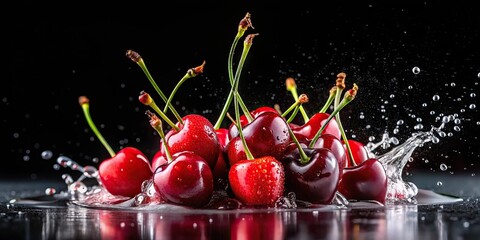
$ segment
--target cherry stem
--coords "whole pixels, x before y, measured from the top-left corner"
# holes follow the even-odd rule
[[[203,61],[202,65],[199,66],[194,68],[190,68],[187,72],[178,83],[177,83],[169,97],[163,110],[164,113],[168,113],[169,106],[171,105],[171,102],[174,96],[180,87],[186,80],[197,76],[198,74],[203,73],[203,69],[205,64],[205,61]],[[182,122],[181,122],[182,124],[184,123]]]
[[[239,40],[244,34],[248,27],[253,27],[250,20],[250,15],[248,12],[246,15],[240,22],[237,33],[231,46],[229,53],[227,65],[228,71],[229,80],[231,85],[231,89],[228,95],[224,106],[218,119],[214,126],[214,129],[217,130],[219,129],[223,121],[233,99],[234,95],[233,89],[235,84],[235,79],[237,79],[237,76],[233,74],[233,58],[235,50]],[[253,118],[248,110],[241,97],[239,96],[237,100],[239,102],[243,112],[249,122],[253,121]],[[236,75],[239,71],[239,66],[238,65]],[[243,53],[242,56],[243,58]]]
[[[83,110],[86,119],[89,126],[96,136],[106,149],[109,153],[111,157],[114,157],[116,154],[108,143],[104,138],[94,123],[91,117],[89,109],[89,100],[86,96],[83,96],[79,97],[79,103],[81,106]]]
[[[149,118],[149,122],[153,129],[154,128],[160,136],[164,144],[163,144],[165,148],[165,151],[168,163],[172,162],[173,160],[172,156],[170,152],[168,144],[163,131],[162,124],[161,120],[155,114],[148,110],[147,109],[145,113]]]
[[[244,136],[243,133],[242,125],[240,119],[239,105],[238,101],[239,97],[238,88],[239,84],[239,80],[241,73],[241,69],[242,69],[245,62],[246,56],[247,56],[253,42],[252,42],[254,37],[259,34],[252,34],[248,35],[244,42],[244,46],[235,77],[234,82],[235,83],[232,87],[234,94],[234,102],[235,114],[237,125],[238,132],[243,144],[246,156],[248,160],[252,160],[255,158],[254,157],[249,149]]]
[[[295,118],[299,110],[301,105],[297,105],[294,110],[293,112],[287,120],[287,123],[291,123]]]
[[[228,112],[227,113],[226,115],[229,120],[236,126],[237,124],[235,120],[235,118],[234,120]]]
[[[301,94],[297,101],[288,108],[281,116],[284,117],[293,109],[294,109],[294,111],[291,115],[287,122],[288,123],[292,122],[293,120],[296,116],[301,106],[309,100],[306,94]]]
[[[155,90],[165,103],[167,103],[167,99],[168,100],[166,96],[161,90],[149,72],[147,67],[142,57],[136,52],[132,50],[128,50],[126,54],[126,55],[140,67]],[[183,121],[176,109],[170,104],[165,105],[168,106],[179,123],[183,124]]]
[[[301,164],[305,164],[309,162],[311,158],[307,156],[303,148],[295,135],[290,127],[288,127],[288,129],[290,136],[292,140],[296,145],[298,149],[300,156],[300,162]]]
[[[295,82],[293,78],[287,78],[286,82],[287,84],[287,90],[290,91],[295,101],[298,101],[299,97],[297,91],[297,87]],[[309,120],[309,118],[304,109],[303,106],[300,106],[300,111],[304,120],[304,121],[306,124]]]
[[[317,132],[312,140],[309,145],[310,148],[313,148],[316,142],[331,120],[340,110],[353,100],[353,98],[351,97],[344,97],[342,101],[339,103],[338,107],[334,109],[334,111],[330,115],[322,126]]]
[[[325,113],[331,105],[335,98],[337,90],[337,87],[335,86],[331,88],[329,92],[329,96],[325,104],[319,112],[320,113]]]
[[[152,108],[155,112],[157,112],[164,121],[168,123],[167,124],[177,131],[179,131],[180,130],[178,126],[175,125],[157,105],[153,99],[149,94],[144,91],[141,91],[140,93],[139,100],[141,103]]]
[[[343,107],[339,105],[340,103],[338,104],[334,104],[337,105],[334,112],[336,111],[335,116],[336,114],[335,119],[339,128],[342,138],[347,149],[347,152],[350,158],[350,165],[352,166],[356,166],[356,162],[355,162],[353,154],[348,140],[346,135],[342,124],[340,118],[339,111],[337,111],[335,110],[339,107],[343,108]],[[337,97],[340,95],[342,90],[338,88],[337,87],[336,95],[336,99],[340,97]]]

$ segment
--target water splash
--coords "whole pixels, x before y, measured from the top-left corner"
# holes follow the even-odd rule
[[[412,134],[413,135],[403,143],[397,146],[388,152],[378,157],[378,159],[384,166],[388,179],[386,203],[417,203],[415,198],[418,193],[418,188],[413,182],[405,182],[402,177],[403,170],[407,163],[411,161],[413,152],[419,147],[423,147],[425,143],[431,142],[436,143],[440,142],[438,136],[444,136],[445,134],[443,130],[446,124],[456,119],[455,115],[449,115],[442,118],[441,126],[437,127],[432,127],[430,131],[426,132],[419,131]],[[380,143],[376,144],[376,146],[382,145],[384,141],[389,141],[389,137],[384,137]]]

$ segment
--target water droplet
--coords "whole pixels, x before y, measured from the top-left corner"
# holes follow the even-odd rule
[[[54,195],[56,193],[56,189],[54,188],[48,188],[45,190],[45,194],[48,195]]]
[[[479,79],[480,77],[480,71],[477,76]]]
[[[422,106],[423,107],[427,107],[428,106],[427,103],[423,103]]]
[[[30,156],[26,155],[24,156],[23,157],[24,162],[25,161],[29,161],[30,160]]]
[[[422,124],[418,124],[414,126],[415,131],[416,130],[420,130],[423,129],[424,126]]]
[[[393,131],[394,134],[398,134],[399,130],[398,128],[395,128]]]
[[[438,181],[437,184],[437,186],[442,186],[444,184],[440,181]]]
[[[475,93],[471,93],[470,96],[471,97],[473,98],[477,96],[476,95]]]
[[[461,131],[461,128],[459,126],[455,126],[453,127],[454,131],[458,131],[457,132]]]
[[[371,136],[367,139],[371,142],[375,140],[375,137],[374,136]]]
[[[92,178],[96,178],[100,175],[98,175],[98,171],[95,167],[91,166],[86,166],[84,167],[83,168],[83,173],[85,177]]]
[[[453,81],[450,85],[451,87],[455,87],[456,85]]]
[[[440,142],[439,138],[438,138],[434,136],[432,138],[432,143],[436,144]]]
[[[53,167],[54,170],[58,170],[62,167],[60,165],[56,164],[54,164]]]
[[[45,152],[44,150],[41,154],[42,159],[47,160],[51,159],[53,156],[53,155],[52,151],[46,150]]]
[[[396,124],[399,125],[403,125],[404,123],[404,121],[402,120],[398,120]]]
[[[420,72],[420,68],[416,66],[414,68],[413,66],[412,72],[415,74],[419,74]]]
[[[476,107],[476,105],[474,104],[470,104],[469,107],[471,109],[475,109]]]
[[[417,123],[418,122],[422,122],[422,118],[416,118]]]
[[[435,115],[435,111],[431,110],[433,111],[430,111],[430,115]]]
[[[442,171],[446,171],[448,168],[446,164],[442,163],[441,165],[440,163],[440,168]]]
[[[394,94],[391,94],[390,97],[391,98],[393,99],[395,96]]]
[[[440,97],[439,95],[435,95],[432,97],[433,101],[437,101],[441,98]]]

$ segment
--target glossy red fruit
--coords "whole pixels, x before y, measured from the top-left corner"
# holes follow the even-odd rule
[[[282,161],[285,171],[286,192],[295,192],[297,198],[304,201],[320,204],[330,204],[332,201],[335,195],[340,177],[340,169],[335,155],[328,148],[316,148],[312,149],[308,148],[303,148],[304,152],[311,159],[306,163],[302,163],[298,147],[291,152],[285,155]]]
[[[343,169],[348,166],[347,165],[347,152],[346,152],[341,140],[330,134],[322,134],[315,143],[313,147],[314,148],[326,148],[330,150],[335,156],[339,164],[340,172],[340,177],[343,173]]]
[[[153,173],[149,162],[146,156],[141,151],[136,148],[130,147],[125,147],[118,152],[114,157],[104,160],[99,167],[99,173],[100,179],[103,185],[108,192],[114,195],[118,195],[130,197],[133,197],[141,192],[142,183],[146,180],[151,179]]]
[[[169,202],[192,207],[200,207],[206,205],[210,200],[213,194],[213,176],[211,170],[205,160],[198,155],[191,152],[186,151],[184,152],[179,152],[172,155],[172,162],[159,166],[156,170],[153,177],[154,183],[154,187],[161,197]]]
[[[232,165],[229,171],[229,181],[233,192],[236,198],[246,205],[251,206],[261,206],[272,205],[284,194],[285,174],[284,169],[281,163],[271,156],[266,156],[249,160],[242,160]]]
[[[308,122],[300,126],[301,127],[292,128],[292,130],[299,141],[307,140],[305,141],[311,141],[324,124],[330,115],[327,113],[316,113],[310,118]],[[333,118],[328,124],[326,128],[323,130],[322,134],[330,134],[334,136],[339,139],[341,139],[341,133],[337,123]]]
[[[270,112],[278,114],[278,111],[273,108],[265,106],[263,106],[251,111],[250,112],[250,113],[254,119],[258,117],[261,114],[265,112]],[[231,139],[238,136],[238,130],[235,124],[232,123],[229,127],[229,135],[230,139]],[[246,126],[248,124],[248,120],[245,115],[241,115],[243,116],[240,116],[240,122],[242,125],[242,127]]]
[[[264,112],[258,116],[255,120],[243,128],[243,134],[248,147],[252,154],[252,155],[256,157],[271,156],[277,159],[281,159],[290,142],[290,136],[288,130],[288,126],[284,119],[276,113],[268,112]],[[227,151],[229,164],[232,165],[240,160],[247,159],[243,145],[240,137],[238,136],[230,140],[227,146]]]
[[[386,173],[381,163],[377,159],[371,158],[354,167],[349,167],[344,169],[343,175],[338,185],[338,191],[349,200],[374,200],[385,204],[387,189],[387,178]]]
[[[216,130],[216,132],[219,142],[219,146],[220,148],[217,161],[215,166],[212,170],[213,172],[214,182],[215,188],[219,188],[222,189],[226,183],[226,181],[228,178],[228,170],[227,159],[226,146],[230,140],[229,138],[228,129],[222,128]]]
[[[369,158],[368,152],[363,143],[360,142],[355,140],[349,139],[348,140],[349,144],[356,164],[358,165]],[[347,166],[351,167],[351,163],[349,154],[348,154],[346,146],[342,140],[342,142],[346,153],[347,159]]]
[[[177,123],[176,125],[180,128],[179,132],[172,128],[166,135],[165,138],[168,143],[169,149],[172,155],[179,152],[190,151],[202,157],[208,164],[211,169],[214,169],[218,156],[220,147],[217,135],[210,121],[201,115],[194,114],[190,114],[183,117],[184,124]],[[165,154],[165,149],[162,142],[160,148],[164,156]]]
[[[153,172],[160,166],[167,163],[168,161],[165,155],[160,151],[160,150],[156,152],[152,159],[152,163],[151,164]]]

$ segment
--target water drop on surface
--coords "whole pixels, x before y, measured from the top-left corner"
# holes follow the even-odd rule
[[[414,68],[413,66],[412,72],[415,74],[419,74],[420,72],[420,68],[416,66]]]

